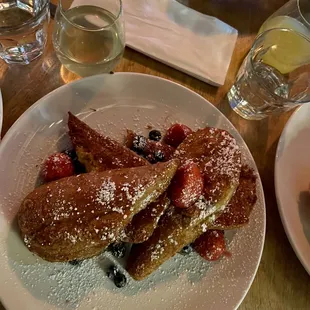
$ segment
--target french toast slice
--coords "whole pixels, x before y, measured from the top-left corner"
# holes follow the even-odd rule
[[[161,218],[152,236],[146,241],[140,244],[134,244],[127,261],[127,270],[132,277],[137,280],[141,280],[152,273],[162,264],[177,253],[186,245],[194,241],[198,237],[222,214],[237,188],[239,181],[241,166],[241,153],[235,140],[227,131],[215,128],[207,128],[199,130],[189,135],[176,150],[175,157],[179,159],[181,163],[192,161],[198,165],[204,177],[205,184],[203,194],[193,206],[193,211],[190,215],[182,209],[171,206]]]
[[[85,123],[69,112],[68,125],[70,138],[78,156],[79,161],[85,165],[87,172],[96,171],[102,171],[122,168],[126,168],[149,165],[149,162],[118,142],[110,138],[100,134],[90,127]],[[165,195],[159,197],[157,200],[147,206],[141,213],[136,214],[131,222],[121,236],[123,241],[135,243],[139,243],[148,239],[152,234],[160,217],[169,205],[168,199]]]
[[[116,141],[106,136],[102,135],[90,127],[85,123],[79,119],[70,112],[68,112],[69,116],[68,121],[69,135],[76,151],[80,162],[85,165],[87,172],[96,171],[102,171],[123,168],[128,168],[149,165],[149,162],[145,159],[139,156],[129,149]]]
[[[158,224],[159,219],[163,215],[165,211],[170,205],[170,201],[167,196],[166,192],[160,196],[157,200],[150,204],[144,209],[140,211],[137,215],[135,215],[130,223],[126,226],[125,231],[125,241],[133,243],[141,243],[147,240],[151,236]]]
[[[135,214],[139,212],[165,192],[177,169],[179,161],[175,159],[168,162],[140,167],[118,169],[102,172],[93,172],[65,178],[40,186],[30,193],[23,201],[17,215],[22,237],[29,250],[46,260],[61,262],[87,258],[97,255],[107,246],[116,240]]]
[[[246,165],[243,165],[241,171],[239,182],[239,185],[234,196],[232,198],[222,214],[213,222],[210,225],[209,229],[226,230],[239,228],[244,226],[248,224],[250,215],[257,200],[256,189],[256,177],[253,170]]]

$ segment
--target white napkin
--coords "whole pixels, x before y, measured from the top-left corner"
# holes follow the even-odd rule
[[[126,44],[130,47],[136,50],[208,83],[215,85],[223,85],[237,38],[237,30],[224,23],[216,18],[200,13],[185,6],[175,0],[124,0],[124,6],[126,25]]]
[[[126,35],[126,45],[157,60],[208,83],[218,86],[224,84],[225,79],[238,34],[237,30],[214,17],[203,14],[189,8],[175,0],[123,0]],[[89,0],[87,4],[102,5],[102,0]],[[71,6],[76,6],[81,4],[85,4],[85,0],[74,0]]]

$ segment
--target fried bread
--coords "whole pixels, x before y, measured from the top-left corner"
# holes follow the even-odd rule
[[[226,230],[239,228],[245,225],[249,222],[249,218],[255,204],[257,200],[256,189],[256,177],[253,170],[246,165],[243,165],[240,176],[239,185],[235,194],[232,198],[222,214],[213,222],[210,225],[209,229]]]
[[[69,133],[72,143],[76,150],[80,162],[84,164],[88,172],[95,171],[102,171],[122,168],[126,168],[149,165],[149,162],[118,142],[97,132],[75,116],[69,112],[68,125]],[[141,213],[136,214],[131,222],[125,230],[124,234],[122,234],[122,241],[137,243],[147,240],[152,234],[158,222],[159,218],[169,205],[169,201],[166,195],[160,197],[155,201],[147,206]]]
[[[45,184],[35,189],[24,199],[17,214],[18,222],[24,242],[31,251],[48,261],[70,261],[76,259],[85,259],[99,254],[105,247],[116,240],[135,214],[139,212],[165,192],[178,167],[178,160],[174,159],[168,162],[132,168],[117,169],[103,172],[93,172],[65,178]]]
[[[85,165],[87,171],[102,171],[123,168],[128,168],[148,165],[149,163],[147,160],[139,156],[129,149],[116,141],[106,136],[102,135],[90,127],[85,123],[69,112],[68,125],[70,138],[78,156],[80,162]]]
[[[125,238],[124,238],[127,242],[136,243],[141,243],[147,240],[151,236],[158,224],[158,221],[170,204],[170,200],[168,198],[166,193],[163,193],[157,200],[150,204],[144,209],[134,216],[132,220],[125,229]]]
[[[205,183],[203,193],[196,203],[193,206],[193,211],[190,215],[181,209],[171,206],[164,214],[159,221],[158,225],[153,234],[148,240],[140,244],[134,244],[128,259],[127,266],[127,270],[134,279],[139,280],[143,279],[154,271],[162,264],[177,253],[186,245],[192,242],[204,232],[208,229],[209,225],[215,221],[224,211],[231,198],[234,194],[238,186],[241,168],[241,152],[235,140],[227,131],[215,128],[207,128],[199,130],[189,135],[176,150],[174,157],[179,159],[181,163],[192,161],[198,165],[204,177]]]

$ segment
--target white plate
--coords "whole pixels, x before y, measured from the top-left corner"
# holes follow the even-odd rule
[[[187,257],[178,254],[147,279],[141,282],[135,282],[129,279],[129,285],[122,289],[117,289],[107,277],[101,267],[109,263],[110,255],[106,254],[91,260],[84,261],[80,267],[59,263],[48,263],[32,255],[24,245],[19,236],[14,217],[24,196],[35,187],[41,164],[45,157],[58,150],[63,150],[68,144],[69,139],[66,133],[67,110],[77,114],[89,124],[108,135],[117,138],[123,137],[127,127],[145,133],[147,124],[162,129],[177,121],[194,128],[208,125],[226,129],[234,135],[242,148],[244,159],[257,171],[251,155],[241,137],[229,121],[210,103],[195,93],[179,85],[160,78],[140,74],[123,73],[119,74],[95,76],[66,85],[52,92],[40,100],[21,116],[5,136],[0,146],[0,209],[0,252],[1,280],[0,286],[1,298],[8,309],[38,310],[47,309],[125,309],[234,309],[241,303],[253,280],[261,257],[265,233],[265,207],[261,182],[258,178],[258,201],[253,211],[249,225],[242,229],[226,234],[232,256],[213,263],[208,263],[194,253]]]
[[[277,150],[275,166],[275,187],[279,210],[286,233],[295,252],[306,270],[310,274],[310,174],[310,104],[305,104],[295,112],[287,123],[280,138]]]

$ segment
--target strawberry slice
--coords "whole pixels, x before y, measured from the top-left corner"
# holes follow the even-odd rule
[[[224,231],[220,230],[208,230],[200,236],[193,244],[193,247],[198,254],[205,259],[209,261],[215,261],[227,253],[224,235]]]
[[[42,175],[45,181],[48,182],[62,178],[72,176],[74,173],[74,166],[72,160],[67,154],[61,153],[55,153],[47,158],[43,165],[42,171]]]
[[[204,184],[203,179],[198,166],[194,162],[190,161],[180,167],[177,171],[172,181],[169,190],[171,202],[177,207],[182,208],[187,208],[194,204],[202,193]]]
[[[174,147],[178,147],[183,141],[192,131],[190,128],[183,124],[178,124],[178,123],[173,125],[168,129],[164,138],[164,141],[165,143]]]

